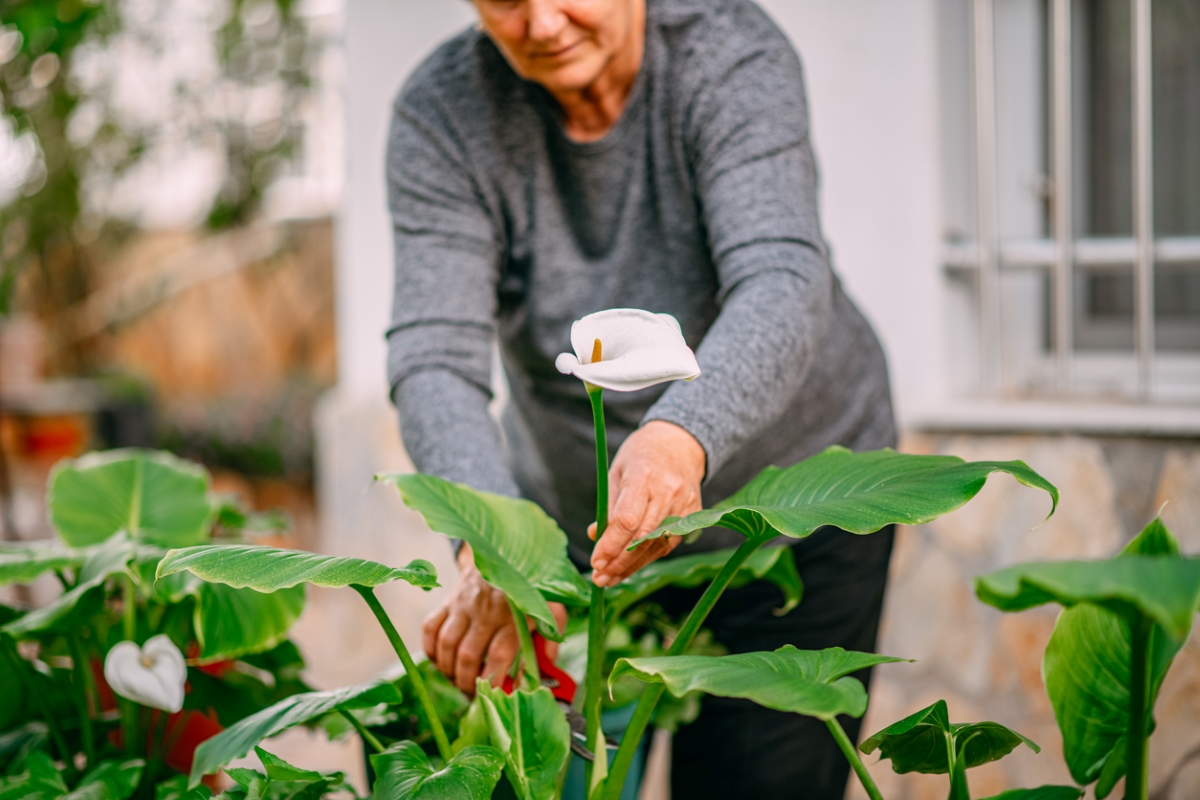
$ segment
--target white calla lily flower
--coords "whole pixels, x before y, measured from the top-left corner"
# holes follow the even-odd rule
[[[166,635],[155,635],[140,648],[134,641],[122,641],[111,648],[105,660],[104,669],[105,680],[116,694],[140,704],[173,713],[180,711],[183,705],[187,672],[184,656]]]
[[[571,324],[571,344],[575,352],[559,354],[554,365],[561,373],[573,375],[594,386],[621,392],[635,391],[666,382],[683,379],[689,381],[699,376],[700,369],[695,356],[684,340],[678,321],[672,315],[653,313],[638,309],[610,309],[585,316]]]

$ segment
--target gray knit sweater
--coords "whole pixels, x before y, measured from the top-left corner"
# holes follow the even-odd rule
[[[751,0],[649,0],[644,61],[620,120],[600,142],[578,143],[565,136],[556,102],[540,87],[518,78],[486,35],[469,29],[442,45],[414,73],[395,101],[387,158],[387,179],[395,239],[394,313],[389,330],[388,372],[405,444],[418,469],[485,490],[533,498],[562,524],[578,560],[591,548],[584,529],[594,517],[595,480],[590,407],[581,381],[555,371],[554,357],[568,350],[571,321],[607,307],[635,307],[675,315],[704,372],[699,379],[630,393],[605,392],[610,451],[640,424],[655,418],[674,422],[692,433],[707,453],[706,506],[730,494],[768,465],[790,465],[833,444],[868,450],[894,444],[895,432],[884,357],[875,336],[833,275],[818,221],[816,180],[800,61],[784,35]],[[501,432],[488,417],[493,342],[497,341],[511,393]],[[702,550],[738,544],[739,534],[713,530],[691,547]]]

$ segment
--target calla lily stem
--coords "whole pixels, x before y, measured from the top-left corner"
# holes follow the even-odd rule
[[[606,757],[601,730],[604,648],[606,638],[605,619],[605,588],[594,584],[591,588],[588,637],[588,654],[585,678],[585,701],[586,737],[590,747],[601,743],[596,754],[597,759]],[[603,389],[585,382],[593,413],[595,437],[597,489],[596,512],[596,543],[599,543],[607,527],[608,501],[608,452],[603,403]],[[589,797],[594,797],[595,781],[593,775],[596,762],[589,762],[585,770]],[[602,763],[601,770],[607,765]]]
[[[707,588],[699,601],[691,611],[667,652],[668,657],[680,655],[688,647],[708,615],[745,561],[768,540],[747,538],[738,548]],[[652,718],[655,708],[665,689],[665,684],[649,684],[639,699],[632,717],[623,735],[612,766],[603,796],[604,800],[619,800],[624,782],[644,732]]]
[[[433,732],[440,756],[447,762],[451,759],[452,753],[448,738],[427,688],[409,652],[397,630],[370,587],[354,585],[353,588],[361,595],[376,617],[395,651],[399,657],[410,680],[414,691],[428,719],[429,724]]]
[[[835,717],[826,721],[827,726],[859,779],[871,800],[883,800],[882,796],[865,766],[854,744]],[[953,776],[953,768],[950,772]]]
[[[73,664],[76,703],[78,707],[81,721],[82,742],[89,770],[95,766],[95,743],[92,722],[89,682],[86,676],[88,668],[85,652],[78,633],[67,636]]]
[[[1146,800],[1148,791],[1146,716],[1149,691],[1149,673],[1151,622],[1144,614],[1139,613],[1132,623],[1132,653],[1130,691],[1129,726],[1127,736],[1126,800]]]
[[[524,671],[534,689],[541,685],[540,674],[532,639],[527,622],[526,617],[513,602],[510,598],[506,596],[513,618],[519,640]]]
[[[351,712],[342,708],[338,709],[339,714],[349,721],[359,734],[363,741],[378,753],[384,752],[385,748],[376,736],[369,731]]]
[[[125,573],[120,579],[122,594],[123,618],[123,634],[125,640],[136,643],[136,590],[131,576]],[[126,753],[131,756],[137,754],[137,708],[133,702],[124,698],[120,698],[121,729]]]

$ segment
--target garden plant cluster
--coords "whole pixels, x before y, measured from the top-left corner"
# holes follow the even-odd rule
[[[434,531],[469,543],[480,574],[508,597],[521,637],[521,656],[502,689],[481,681],[470,700],[426,663],[416,664],[373,590],[397,579],[426,590],[439,585],[433,566],[419,560],[402,567],[255,544],[248,517],[212,494],[203,469],[162,453],[128,450],[94,454],[57,466],[47,494],[56,542],[0,549],[0,583],[25,584],[50,573],[62,583],[62,594],[42,608],[0,607],[0,799],[41,798],[203,800],[224,784],[223,799],[315,798],[355,792],[340,773],[315,772],[272,755],[270,737],[297,725],[324,728],[331,736],[358,735],[369,756],[372,798],[482,800],[489,798],[614,800],[631,796],[648,726],[686,723],[700,694],[739,698],[822,720],[873,800],[882,798],[861,758],[877,751],[897,771],[945,774],[949,800],[969,800],[968,770],[1036,743],[994,721],[954,722],[942,700],[854,744],[837,719],[865,714],[868,694],[852,673],[905,659],[836,649],[725,654],[702,628],[707,614],[728,587],[764,579],[780,587],[783,613],[802,603],[802,587],[789,547],[769,546],[832,526],[866,536],[891,524],[922,524],[969,503],[993,473],[1003,472],[1059,502],[1056,488],[1022,462],[965,462],[957,457],[832,449],[790,467],[767,469],[722,503],[681,519],[670,518],[641,541],[666,535],[694,536],[718,526],[746,537],[738,548],[656,561],[613,588],[596,587],[570,563],[565,532],[535,503],[477,491],[430,475],[381,474]],[[1044,655],[1045,687],[1063,736],[1063,753],[1075,784],[1010,790],[992,800],[1077,800],[1089,784],[1104,799],[1124,777],[1126,799],[1146,800],[1149,737],[1157,693],[1200,608],[1200,559],[1183,555],[1171,534],[1155,519],[1113,559],[1020,564],[976,579],[975,594],[983,602],[1010,613],[1053,602],[1064,607]],[[602,394],[696,375],[677,328],[649,313],[616,309],[579,320],[571,333],[575,353],[559,365],[584,381],[595,411],[598,477],[607,476]],[[315,692],[301,680],[302,657],[286,636],[304,608],[306,585],[351,589],[370,607],[403,665],[402,677]],[[683,621],[664,620],[651,596],[664,586],[707,587]],[[541,654],[539,639],[564,641],[562,660],[579,663],[580,689]],[[617,742],[602,717],[618,706],[628,710]],[[606,480],[598,481],[597,534],[605,533]],[[562,602],[574,612],[561,631],[547,603]],[[228,766],[254,751],[263,769]]]

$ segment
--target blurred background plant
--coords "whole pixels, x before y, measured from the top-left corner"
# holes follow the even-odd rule
[[[0,449],[11,461],[47,464],[95,446],[163,446],[211,465],[245,495],[256,493],[246,479],[290,479],[311,495],[313,401],[334,379],[331,212],[337,199],[341,153],[335,84],[340,3],[280,0],[0,0]],[[21,479],[0,462],[0,494],[9,528],[39,527],[39,513],[12,508]]]

